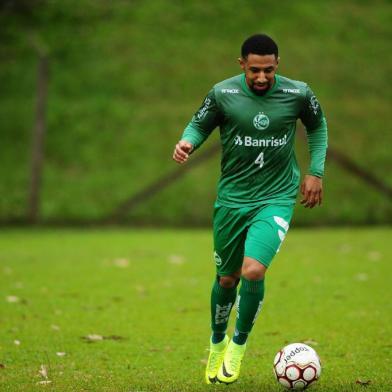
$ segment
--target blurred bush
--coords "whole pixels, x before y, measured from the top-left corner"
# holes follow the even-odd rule
[[[78,223],[99,221],[112,214],[124,200],[176,168],[171,159],[172,150],[184,127],[213,84],[240,72],[236,59],[243,39],[256,32],[267,32],[277,39],[281,52],[280,74],[308,82],[317,94],[327,116],[330,130],[330,146],[345,153],[358,164],[392,187],[391,133],[387,117],[390,106],[390,90],[386,85],[391,64],[388,48],[391,37],[391,6],[389,1],[328,1],[317,3],[304,1],[271,3],[262,7],[251,1],[194,1],[184,2],[156,0],[148,2],[70,0],[62,2],[1,0],[0,6],[0,218],[2,222],[23,221],[26,216],[30,168],[30,144],[35,115],[37,52],[37,43],[48,51],[50,67],[45,155],[41,200],[41,221],[46,222],[63,222]],[[209,224],[219,171],[219,157],[217,156],[123,215],[125,223],[201,225]],[[358,178],[346,172],[333,161],[328,160],[325,181],[325,202],[323,208],[311,211],[298,208],[295,224],[344,224],[389,223],[392,217],[391,200]],[[298,157],[302,167],[307,168],[307,143],[297,140]],[[205,145],[217,142],[217,131]]]

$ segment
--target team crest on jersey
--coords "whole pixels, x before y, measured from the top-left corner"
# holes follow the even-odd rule
[[[253,124],[256,129],[261,130],[265,130],[269,125],[269,120],[268,116],[263,113],[258,113],[253,119]]]

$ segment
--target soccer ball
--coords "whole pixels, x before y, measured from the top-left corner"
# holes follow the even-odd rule
[[[307,388],[312,383],[316,381],[320,377],[321,371],[321,367],[320,360],[315,350],[306,344],[300,343],[292,343],[294,344],[287,345],[276,354],[273,367],[274,373],[279,383],[289,389],[294,389],[299,390]]]

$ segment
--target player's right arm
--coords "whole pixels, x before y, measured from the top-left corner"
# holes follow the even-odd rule
[[[189,154],[193,151],[193,145],[185,140],[181,140],[176,144],[173,155],[173,160],[177,161],[176,162],[181,164],[186,162],[189,158]]]
[[[201,106],[187,126],[184,131],[180,141],[176,144],[173,155],[173,158],[176,162],[181,164],[186,162],[192,152],[201,146],[201,145],[208,137],[216,127],[220,124],[221,118],[221,113],[217,104],[214,91],[212,88],[204,100]]]

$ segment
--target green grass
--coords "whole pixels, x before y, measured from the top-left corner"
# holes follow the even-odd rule
[[[391,388],[392,313],[390,295],[391,257],[391,228],[373,229],[352,229],[292,230],[269,272],[265,306],[250,339],[240,381],[231,387],[208,387],[203,384],[204,363],[207,353],[209,330],[209,292],[214,272],[210,231],[152,231],[110,229],[104,230],[3,230],[0,236],[0,364],[0,383],[2,391],[144,391],[282,391],[273,377],[271,367],[275,352],[289,342],[310,340],[322,359],[323,369],[321,380],[311,389],[315,391],[385,391]],[[88,344],[80,337],[95,334],[113,338]],[[44,378],[38,374],[41,364],[47,368],[49,385],[36,385]],[[355,384],[358,379],[372,381],[368,387]],[[65,356],[58,356],[56,352],[66,352]]]

